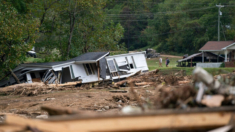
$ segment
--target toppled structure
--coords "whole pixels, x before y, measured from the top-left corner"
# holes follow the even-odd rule
[[[40,63],[34,63],[22,64],[13,70],[16,75],[19,79],[21,83],[43,82],[46,84],[59,84],[68,82],[81,81],[82,83],[86,83],[95,82],[103,80],[111,80],[123,78],[128,77],[138,72],[144,71],[148,71],[148,68],[145,57],[145,52],[139,52],[127,54],[117,55],[108,57],[110,52],[90,52],[81,55],[72,59],[65,61],[58,62]],[[16,84],[15,78],[11,77],[7,79],[0,81],[0,87],[8,86],[9,85]]]
[[[111,56],[107,56],[106,59],[107,65],[108,63],[108,67],[110,78],[108,75],[107,78],[108,80],[109,78],[113,80],[118,79],[125,78],[135,74],[136,73],[142,71],[140,72],[145,72],[149,70],[148,67],[146,60],[145,53],[146,52],[134,52],[136,53],[123,54]]]

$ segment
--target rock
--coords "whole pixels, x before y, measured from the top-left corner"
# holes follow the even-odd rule
[[[102,110],[95,110],[98,112],[102,112]]]
[[[121,112],[124,114],[132,114],[141,113],[142,111],[143,110],[139,107],[129,106],[124,106],[126,107],[122,108]]]
[[[118,104],[118,107],[121,108],[122,108],[122,105]]]
[[[120,103],[122,103],[122,100],[117,101]]]
[[[43,101],[50,101],[56,99],[54,98],[47,98]]]
[[[104,106],[104,109],[109,110],[111,108],[108,106]]]
[[[47,119],[48,117],[48,115],[40,115],[35,117],[38,119]]]

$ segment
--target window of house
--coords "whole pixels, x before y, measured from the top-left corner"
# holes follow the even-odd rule
[[[118,70],[116,68],[113,60],[109,60],[107,62],[111,73],[112,72],[116,72]]]
[[[95,74],[94,70],[95,72],[93,64],[83,64],[84,67],[86,71],[87,75],[91,75]]]

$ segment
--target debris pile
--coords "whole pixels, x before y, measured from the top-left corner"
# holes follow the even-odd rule
[[[140,87],[138,86],[145,87],[153,86],[155,87],[160,84],[173,85],[178,85],[179,82],[177,81],[184,79],[182,75],[180,74],[176,76],[177,75],[164,75],[158,74],[159,70],[157,68],[156,70],[138,75],[126,79],[115,83],[111,86],[114,88],[127,87],[133,86]],[[190,81],[187,81],[187,83],[190,83]]]
[[[31,84],[26,83],[22,84],[18,84],[6,87],[0,89],[0,95],[18,95],[31,96],[35,96],[41,94],[46,94],[50,93],[54,91],[60,91],[68,89],[73,89],[78,84],[82,82],[68,82],[70,83],[60,84],[54,84],[36,83],[29,83]]]
[[[179,129],[197,131],[206,131],[218,128],[224,126],[222,129],[231,130],[233,129],[234,112],[235,98],[235,73],[224,74],[213,76],[201,68],[197,67],[193,72],[193,76],[186,76],[183,70],[167,75],[162,75],[158,69],[150,72],[138,74],[112,84],[108,83],[103,84],[103,89],[108,87],[112,89],[110,92],[106,91],[106,93],[110,94],[109,98],[102,96],[103,102],[97,102],[88,104],[80,110],[68,108],[49,106],[42,106],[41,109],[47,112],[47,114],[43,113],[33,116],[38,119],[47,119],[47,121],[37,121],[25,119],[26,123],[18,124],[16,120],[22,120],[21,118],[10,115],[8,115],[1,120],[5,123],[6,127],[0,127],[0,131],[5,129],[9,130],[15,125],[19,127],[18,131],[27,128],[36,129],[43,131],[51,131],[42,123],[47,123],[47,126],[53,126],[60,127],[60,129],[55,128],[54,131],[109,131],[148,131],[149,129],[154,130],[170,129],[176,131]],[[5,90],[5,95],[36,95],[49,90],[62,90],[68,88],[74,88],[78,82],[74,83],[60,85],[46,85],[41,83],[29,84],[24,84],[8,87],[5,89],[0,90],[1,95]],[[109,116],[104,112],[110,111],[115,109],[120,112],[116,115]],[[21,115],[31,115],[33,114],[23,110],[13,113]],[[96,97],[90,93],[84,96],[90,100]],[[56,101],[58,98],[47,98],[43,100],[47,102],[51,100]],[[97,127],[100,124],[105,124],[110,127]],[[101,87],[99,84],[92,86],[92,88]],[[91,87],[87,83],[85,87]],[[180,121],[181,123],[173,122],[175,121]],[[32,121],[33,124],[27,123]],[[63,123],[67,124],[63,127]],[[134,127],[130,126],[134,123]],[[68,128],[66,125],[72,126]],[[170,109],[169,111],[164,109]]]

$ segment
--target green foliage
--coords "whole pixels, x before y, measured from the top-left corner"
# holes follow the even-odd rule
[[[221,67],[225,67],[225,63],[224,62],[219,66]]]
[[[221,35],[221,41],[226,40],[233,40],[235,35],[235,19],[234,15],[235,9],[234,7],[235,3],[233,0],[196,0],[192,1],[188,0],[159,0],[155,1],[151,0],[137,1],[133,0],[129,0],[122,2],[111,0],[107,7],[105,11],[109,14],[106,19],[121,23],[125,30],[124,37],[121,42],[125,42],[129,50],[133,50],[138,49],[145,47],[157,47],[157,52],[162,52],[169,53],[169,52],[189,54],[197,52],[207,41],[217,41],[217,31],[218,9],[215,5],[220,3],[224,5],[229,5],[221,9],[223,14],[221,17]]]
[[[45,61],[65,60],[79,55],[86,52],[103,51],[122,50],[126,50],[122,43],[119,43],[121,38],[123,37],[124,29],[120,23],[115,23],[112,21],[105,21],[106,15],[103,9],[104,9],[108,0],[69,0],[71,1],[63,0],[49,0],[45,3],[40,0],[35,0],[31,5],[31,10],[36,17],[40,19],[41,23],[39,35],[41,37],[37,40],[35,45],[38,52],[42,52],[47,55],[48,60]],[[59,51],[59,54],[58,58],[48,57],[53,55],[51,51],[55,49]],[[37,10],[40,9],[41,11]]]
[[[38,21],[28,14],[19,14],[15,8],[14,8],[10,2],[5,1],[1,1],[0,4],[0,69],[1,69],[0,73],[0,77],[4,75],[9,69],[9,68],[13,68],[20,63],[25,60],[25,56],[26,52],[30,50],[35,42],[35,38],[36,40],[37,36],[35,33],[37,30]]]

